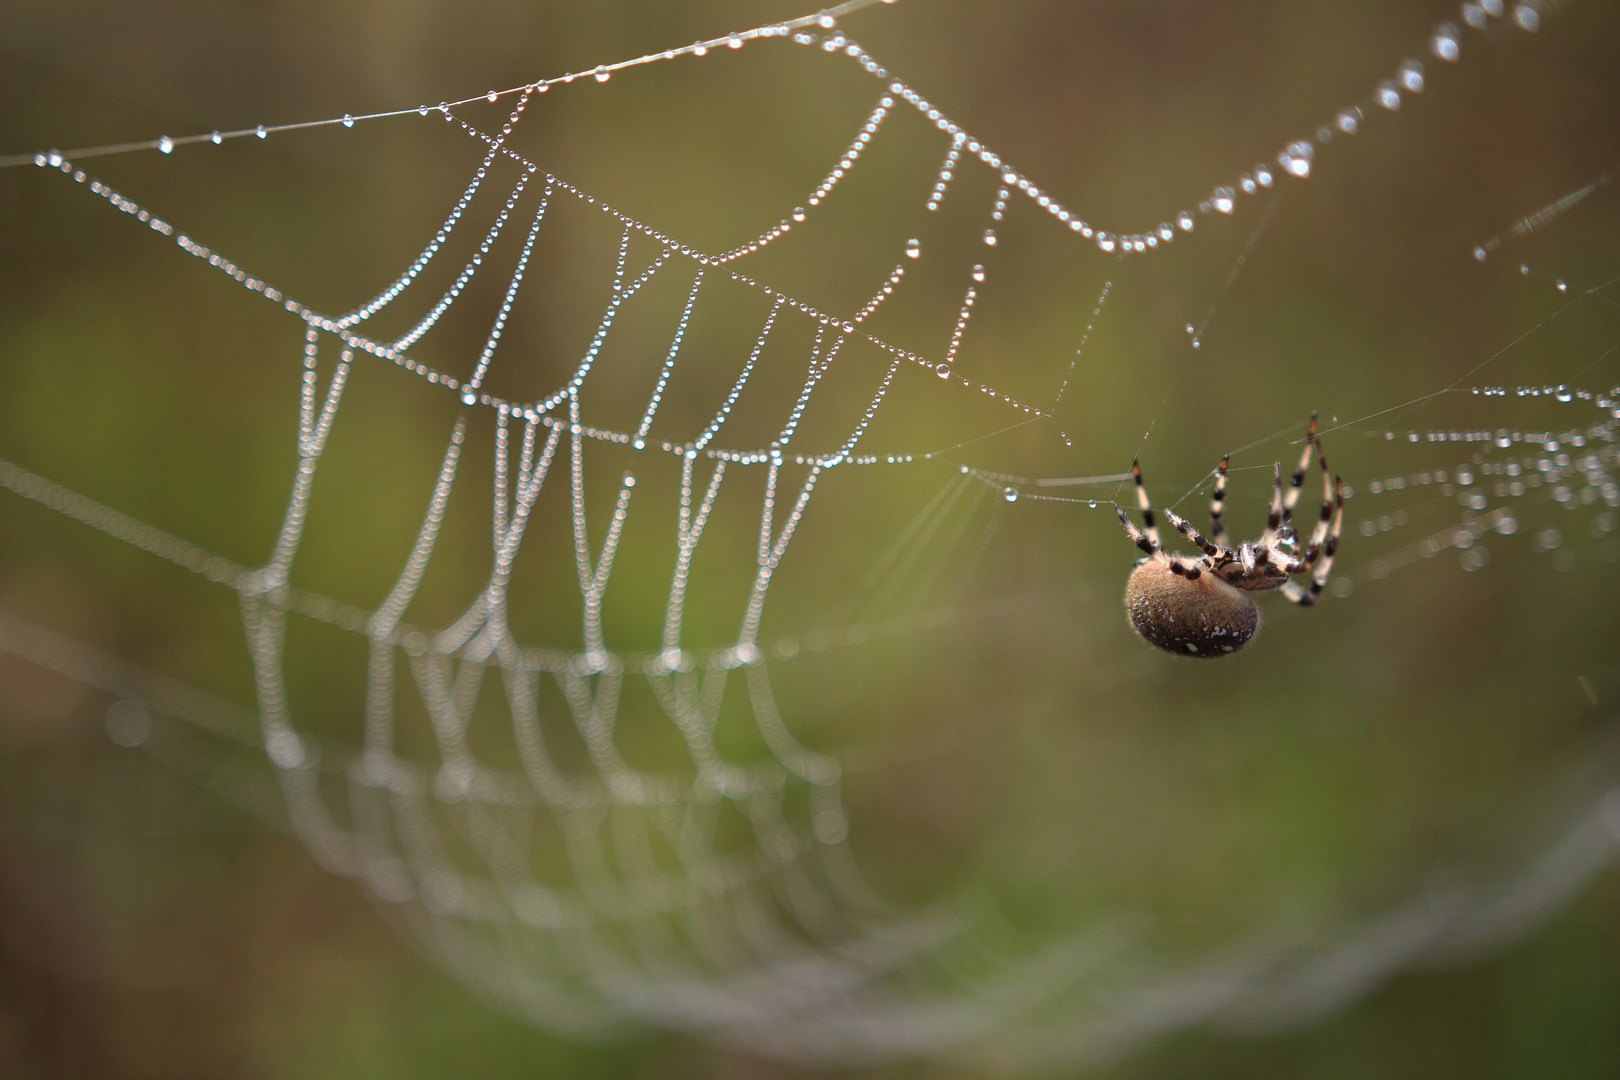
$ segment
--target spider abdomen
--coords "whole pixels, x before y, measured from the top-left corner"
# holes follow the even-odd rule
[[[1260,617],[1256,606],[1247,593],[1206,572],[1193,579],[1174,572],[1169,565],[1154,559],[1143,560],[1128,578],[1125,596],[1126,613],[1135,632],[1152,644],[1176,655],[1204,658],[1222,657],[1238,650],[1251,640],[1259,628]]]

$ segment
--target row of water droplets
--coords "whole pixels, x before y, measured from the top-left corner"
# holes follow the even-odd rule
[[[1094,237],[1102,250],[1143,251],[1172,238],[1177,230],[1191,231],[1195,219],[1189,210],[1178,213],[1175,227],[1166,222],[1146,237],[1127,237],[1121,246],[1110,233],[1093,233],[1092,227],[1066,210],[1015,170],[1005,165],[994,152],[950,121],[940,111],[903,84],[895,80],[827,178],[808,199],[810,206],[818,206],[854,165],[899,96],[951,137],[947,156],[926,204],[931,211],[938,208],[963,152],[979,157],[986,165],[1004,170],[992,215],[992,227],[985,231],[984,242],[993,246],[996,242],[994,224],[1003,217],[1012,188],[1016,187],[1076,231]],[[840,52],[858,60],[868,72],[885,79],[889,73],[857,45],[837,32],[820,36],[809,33],[793,33],[793,40],[802,45],[818,45],[826,52]],[[1400,64],[1397,81],[1381,82],[1374,97],[1385,109],[1399,109],[1401,91],[1422,92],[1423,68],[1415,61]],[[1295,140],[1277,157],[1282,170],[1301,179],[1309,175],[1313,149],[1310,140]],[[975,290],[970,286],[950,341],[945,363],[928,364],[942,380],[951,378],[950,362],[954,359],[974,301]],[[1453,23],[1438,27],[1432,36],[1431,50],[1443,60],[1457,59],[1459,33]],[[751,252],[792,227],[786,219],[777,229],[746,247],[715,258],[690,252],[703,266],[726,261]],[[1272,168],[1262,165],[1239,179],[1238,188],[1250,194],[1275,183]],[[1233,213],[1236,190],[1223,186],[1199,207],[1200,212]],[[1500,4],[1464,5],[1463,21],[1470,26],[1481,26],[1502,12]],[[787,36],[787,24],[722,38],[724,44],[735,50],[754,37]],[[894,274],[855,321],[860,322],[892,292],[904,270],[897,266]],[[1343,111],[1333,125],[1348,135],[1358,130],[1362,115],[1360,108]],[[531,93],[543,92],[551,83],[573,81],[577,74],[519,87],[518,113]],[[464,398],[499,404],[487,395],[473,395],[486,365],[482,365],[470,386],[462,388],[446,375],[436,380],[464,390]],[[683,52],[702,57],[709,46],[701,41],[688,48],[656,55],[665,60]],[[442,104],[435,110],[423,105],[416,110],[424,116],[434,111],[451,120],[450,106]],[[1522,13],[1515,13],[1516,24],[1533,30],[1538,21]],[[920,257],[920,244],[914,239],[907,243],[905,254],[912,259]],[[603,65],[594,70],[596,81],[606,81],[613,69]],[[815,21],[822,29],[833,30],[835,22],[825,13]],[[742,461],[763,460],[763,454],[723,455]],[[976,283],[984,281],[984,267],[975,265],[971,276]],[[1318,143],[1332,138],[1331,130],[1325,126],[1317,132]],[[615,441],[643,441],[625,433],[611,433]],[[804,221],[807,212],[801,207],[791,215],[794,222]],[[483,97],[494,102],[507,92],[491,91]],[[560,399],[533,410],[537,413],[549,411]],[[1039,415],[1043,411],[1013,403],[1016,408]],[[407,342],[398,342],[388,352],[398,363],[397,348]],[[626,219],[626,223],[654,236],[652,231]],[[173,149],[172,141],[158,147],[166,152]],[[255,132],[262,138],[267,131],[261,126]],[[525,163],[528,173],[536,171],[532,163]],[[985,392],[998,397],[989,387],[980,387]],[[344,122],[352,127],[353,117],[345,117]],[[846,333],[854,328],[847,322],[843,328]],[[510,130],[514,114],[502,135]],[[217,131],[211,141],[220,142]],[[593,431],[593,436],[607,435]]]
[[[1400,110],[1404,95],[1421,94],[1425,88],[1425,68],[1419,60],[1402,60],[1393,77],[1378,81],[1370,98],[1340,111],[1330,122],[1320,125],[1312,135],[1291,141],[1276,155],[1276,170],[1264,161],[1238,178],[1235,186],[1218,186],[1197,207],[1199,213],[1233,214],[1238,191],[1251,195],[1274,186],[1276,171],[1302,180],[1310,176],[1317,147],[1329,144],[1335,137],[1356,135],[1374,108],[1393,113]],[[1178,231],[1190,232],[1195,224],[1192,212],[1182,210],[1175,217],[1173,226],[1168,220],[1149,232],[1121,237],[1106,233],[1095,234],[1098,245],[1103,251],[1142,252],[1172,240]],[[1430,36],[1429,51],[1436,58],[1449,64],[1460,60],[1461,31],[1455,22],[1437,24]],[[1484,30],[1492,19],[1504,16],[1503,0],[1470,0],[1461,7],[1462,22],[1473,29]],[[1526,32],[1536,32],[1540,26],[1540,4],[1533,0],[1515,5],[1512,23]]]
[[[902,97],[952,137],[946,160],[927,202],[928,209],[937,209],[963,149],[995,168],[1005,167],[995,153],[966,133],[925,100],[898,81],[890,83],[888,93]],[[895,101],[886,94],[832,171],[809,199],[810,206],[818,205],[853,166]],[[1004,170],[991,217],[994,223],[1003,217],[1012,186],[1016,186],[1075,230],[1092,236],[1091,227],[1071,214],[1010,167]],[[1401,89],[1413,93],[1423,90],[1423,68],[1414,60],[1401,64],[1397,81],[1381,82],[1374,97],[1385,109],[1399,109]],[[870,73],[885,79],[889,73],[839,32],[822,36],[798,32],[793,39],[803,45],[819,44],[824,51],[843,53],[858,60]],[[1164,222],[1153,236],[1127,237],[1121,251],[1143,251],[1173,237],[1176,230],[1190,231],[1194,225],[1191,211],[1179,212],[1176,227]],[[1277,158],[1284,172],[1303,178],[1309,175],[1313,150],[1310,140],[1295,140]],[[941,379],[951,378],[950,367],[973,304],[974,291],[970,286],[953,334],[945,363],[932,365]],[[1437,27],[1432,38],[1432,51],[1445,61],[1457,59],[1459,33],[1453,23]],[[1501,4],[1464,4],[1463,21],[1470,26],[1483,27],[1490,18],[1502,15]],[[1231,187],[1220,187],[1199,208],[1200,212],[1233,213],[1236,192]],[[1273,171],[1263,164],[1239,180],[1238,187],[1248,194],[1273,184]],[[706,265],[749,253],[791,227],[785,220],[778,230],[747,247],[717,258],[695,256]],[[733,50],[752,37],[783,36],[787,32],[784,25],[722,39]],[[855,321],[861,321],[892,292],[904,270],[897,266],[894,274]],[[1358,130],[1362,114],[1360,108],[1343,111],[1333,125],[1348,135]],[[519,113],[530,93],[543,92],[551,82],[572,82],[574,74],[520,88]],[[1520,4],[1513,21],[1527,30],[1539,25],[1532,8]],[[683,50],[671,50],[659,56],[666,59],[686,51],[701,57],[708,49],[701,41]],[[1099,232],[1095,238],[1104,251],[1114,250],[1115,237]],[[915,238],[907,243],[905,255],[915,260],[921,253]],[[450,119],[450,106],[441,103],[437,110],[419,106],[422,115],[434,110]],[[604,66],[594,70],[597,81],[606,81],[612,71]],[[976,265],[971,273],[975,283],[984,281],[984,267]],[[997,238],[993,226],[985,232],[984,243],[994,246]],[[1317,132],[1318,143],[1332,138],[1331,130],[1325,126]],[[823,29],[832,29],[834,22],[825,14],[816,20]],[[802,207],[792,214],[793,221],[804,221],[807,212]],[[493,102],[504,92],[491,91],[484,97]],[[262,138],[266,130],[261,126],[256,133]]]
[[[1004,185],[1018,190],[1081,236],[1094,240],[1102,252],[1143,253],[1172,241],[1179,232],[1192,232],[1196,219],[1193,210],[1180,210],[1154,228],[1124,235],[1097,228],[1064,206],[901,81],[892,80],[887,90],[911,105],[953,139],[926,206],[937,210],[964,153],[1001,172]],[[1233,214],[1239,192],[1251,194],[1273,186],[1278,172],[1301,179],[1310,176],[1316,149],[1340,135],[1356,135],[1372,108],[1398,112],[1404,95],[1422,93],[1426,81],[1423,65],[1414,59],[1401,62],[1393,78],[1378,81],[1369,100],[1343,110],[1309,136],[1290,141],[1277,155],[1275,165],[1261,162],[1230,185],[1219,185],[1197,205],[1197,213]],[[782,38],[852,58],[868,73],[888,81],[892,73],[838,29],[835,15],[865,4],[847,4],[812,16],[735,33],[722,37],[499,91],[491,90],[480,97],[493,103],[505,95],[544,93],[552,86],[587,79],[606,83],[617,70],[683,56],[703,57],[716,48],[739,49],[753,40]],[[168,154],[181,144],[206,141],[216,144],[248,134],[262,139],[271,133],[339,123],[350,128],[358,121],[400,115],[413,110],[395,110],[356,117],[349,113],[335,119],[174,138],[166,135],[154,141],[79,151],[80,155],[151,147]],[[808,202],[809,207],[819,204],[854,163],[892,102],[886,102]],[[1461,5],[1460,24],[1479,31],[1507,14],[1503,0],[1469,0]],[[1460,59],[1462,31],[1456,21],[1437,25],[1429,38],[1429,52],[1443,62]],[[804,220],[807,210],[803,206],[756,240],[721,256],[724,262],[754,252]],[[1523,0],[1512,7],[1511,23],[1529,33],[1539,29],[1543,11],[1539,0]],[[417,106],[416,113],[442,112],[480,99]],[[986,244],[996,243],[993,228],[985,233]]]
[[[1123,236],[1096,227],[1068,209],[903,82],[894,79],[887,88],[889,94],[905,101],[952,139],[925,206],[930,212],[939,209],[964,153],[1001,172],[1002,183],[991,219],[1000,221],[1010,192],[1014,187],[1073,231],[1094,241],[1101,251],[1125,255],[1150,251],[1195,228],[1195,212],[1183,209],[1153,229]],[[1399,64],[1393,78],[1379,80],[1368,100],[1340,111],[1331,122],[1318,127],[1314,135],[1290,141],[1277,155],[1275,166],[1261,162],[1231,185],[1220,185],[1196,207],[1199,214],[1233,214],[1239,191],[1251,195],[1274,186],[1278,172],[1301,179],[1310,177],[1317,148],[1340,136],[1357,135],[1372,109],[1399,112],[1404,96],[1422,93],[1427,80],[1423,63],[1410,58]],[[886,95],[853,144],[807,202],[812,207],[820,204],[851,168],[894,102]],[[850,56],[872,75],[887,79],[891,73],[842,32],[822,36],[811,33],[793,34],[793,41]],[[1429,53],[1443,62],[1457,62],[1461,51],[1461,30],[1455,21],[1436,25],[1429,40]],[[1463,3],[1460,16],[1463,24],[1479,31],[1506,13],[1502,0]],[[807,209],[802,206],[756,242],[728,254],[730,259],[757,250],[806,219]],[[1540,29],[1540,4],[1531,0],[1514,5],[1512,24],[1530,33]],[[993,224],[984,234],[984,243],[994,246],[998,239]]]
[[[825,179],[806,200],[810,208],[820,205],[842,178],[851,171],[899,96],[952,138],[947,153],[925,205],[931,212],[939,208],[964,152],[1003,172],[984,242],[991,247],[997,243],[995,225],[1003,218],[1012,188],[1017,188],[1073,231],[1094,239],[1101,251],[1126,254],[1151,250],[1194,228],[1194,214],[1185,209],[1150,232],[1120,237],[1094,228],[1051,197],[903,83],[893,80],[871,115]],[[1350,136],[1358,131],[1366,113],[1359,106],[1341,111],[1332,124],[1319,127],[1314,138],[1292,140],[1276,157],[1280,171],[1301,179],[1309,177],[1316,146],[1332,140],[1335,131]],[[791,24],[779,24],[615,65],[600,65],[590,72],[596,82],[607,82],[614,70],[655,59],[671,59],[683,53],[701,57],[719,44],[735,50],[753,38],[789,36]],[[1264,162],[1238,179],[1236,187],[1220,186],[1198,206],[1199,213],[1233,214],[1238,190],[1250,195],[1275,184],[1275,171]],[[889,72],[854,42],[838,31],[823,35],[801,32],[791,34],[795,43],[849,56],[875,77],[889,79]],[[1410,59],[1398,66],[1396,78],[1378,83],[1372,101],[1387,111],[1399,110],[1402,93],[1420,93],[1425,86],[1422,64]],[[800,206],[786,219],[754,241],[714,258],[697,257],[705,265],[724,263],[751,254],[806,220],[808,210]],[[970,285],[942,364],[928,364],[942,380],[952,378],[951,366],[971,312],[976,293]],[[1430,52],[1443,61],[1455,61],[1460,55],[1460,32],[1454,22],[1437,26],[1431,37]],[[1462,22],[1479,30],[1504,13],[1500,0],[1463,4]],[[490,91],[482,97],[493,103],[506,93],[520,93],[518,113],[531,94],[545,92],[551,84],[574,82],[579,72],[505,91]],[[905,270],[900,266],[853,322],[863,322],[894,290]],[[1534,4],[1519,4],[1514,11],[1514,23],[1529,32],[1539,28],[1539,10]],[[812,21],[820,29],[833,31],[837,22],[826,11]],[[462,395],[471,402],[489,395],[474,395],[485,364]],[[420,105],[416,111],[424,116],[435,110],[450,120],[452,106],[443,102],[434,110]],[[920,244],[914,239],[907,243],[905,255],[914,259],[920,256]],[[176,141],[164,136],[156,147],[165,154],[173,151]],[[982,282],[986,273],[980,264],[971,271],[974,282]],[[724,453],[727,458],[758,460],[761,455]],[[269,132],[262,124],[253,133],[262,140]],[[340,122],[352,128],[355,118],[346,114]],[[217,145],[223,138],[216,130],[208,139]],[[1043,412],[1013,403],[1026,412]],[[560,402],[548,401],[542,413]],[[620,432],[613,441],[629,441]],[[645,436],[633,438],[638,447]],[[982,391],[1000,397],[985,386]]]
[[[1367,480],[1364,494],[1384,499],[1417,489],[1430,489],[1461,507],[1460,520],[1366,564],[1341,586],[1345,596],[1355,581],[1382,580],[1396,570],[1451,548],[1458,550],[1461,569],[1472,572],[1485,568],[1490,552],[1479,543],[1488,532],[1512,536],[1525,525],[1520,518],[1552,505],[1567,511],[1589,509],[1588,532],[1601,543],[1598,551],[1605,562],[1620,562],[1620,540],[1612,536],[1620,522],[1613,510],[1620,507],[1620,483],[1615,480],[1620,446],[1620,386],[1607,392],[1551,385],[1518,387],[1488,386],[1472,388],[1471,394],[1492,398],[1542,398],[1561,404],[1591,403],[1604,417],[1596,424],[1562,430],[1488,429],[1382,431],[1383,441],[1410,445],[1461,444],[1475,448],[1468,458],[1451,468],[1427,469]],[[1554,568],[1565,571],[1576,568],[1576,552],[1561,545],[1569,527],[1544,523],[1529,533],[1532,550],[1553,553]],[[1358,526],[1364,539],[1398,530],[1418,520],[1401,508],[1383,512],[1373,505]]]

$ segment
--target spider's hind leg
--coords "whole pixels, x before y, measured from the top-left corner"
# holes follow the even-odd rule
[[[1292,513],[1301,493],[1302,484],[1308,470],[1313,448],[1321,461],[1321,448],[1316,436],[1317,415],[1314,411],[1311,415],[1307,436],[1300,461],[1292,475],[1289,489],[1283,501],[1281,523],[1287,524],[1291,523]],[[1325,475],[1325,460],[1323,463]]]
[[[1302,547],[1300,556],[1290,562],[1286,569],[1291,574],[1311,571],[1324,554],[1330,563],[1338,534],[1338,518],[1342,517],[1342,494],[1336,477],[1330,477],[1329,467],[1319,440],[1313,435],[1307,449],[1307,458],[1313,444],[1321,472],[1323,501],[1318,520],[1312,532],[1308,545]],[[1296,484],[1289,497],[1297,500],[1298,482],[1302,475],[1303,470],[1295,474]],[[1324,553],[1324,542],[1329,546]]]
[[[1282,485],[1280,462],[1274,464],[1273,489],[1268,509],[1268,517],[1266,527],[1256,545],[1262,557],[1276,547],[1278,539],[1278,531],[1284,519]]]
[[[1283,583],[1282,592],[1291,601],[1302,606],[1310,606],[1316,603],[1328,580],[1342,527],[1343,505],[1343,488],[1341,478],[1333,477],[1330,483],[1324,462],[1324,495],[1330,500],[1324,503],[1320,520],[1313,534],[1310,547],[1303,559],[1297,561],[1298,569],[1289,572],[1312,572],[1312,582],[1308,589],[1290,580]]]
[[[1224,543],[1226,532],[1223,520],[1223,513],[1230,454],[1226,454],[1223,458],[1216,472],[1215,486],[1212,494],[1210,514],[1212,525],[1211,539],[1217,544]]]

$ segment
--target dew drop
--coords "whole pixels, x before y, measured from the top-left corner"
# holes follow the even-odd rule
[[[1399,92],[1394,83],[1388,80],[1379,83],[1375,90],[1374,98],[1379,105],[1389,111],[1398,111],[1401,105]]]
[[[1486,260],[1488,254],[1484,246],[1476,246],[1473,253],[1476,260],[1482,262]]]
[[[935,370],[938,377],[942,379],[947,379],[951,376],[951,371],[948,364],[941,363],[936,366]]]
[[[792,219],[796,222],[803,222],[806,218],[806,210],[802,207],[797,207],[792,214]]]
[[[255,132],[258,138],[262,139],[266,138],[268,133],[266,127],[262,124],[257,126]]]
[[[347,128],[352,128],[354,125],[354,119],[351,114],[345,113],[342,119],[343,126]]]
[[[151,731],[151,717],[147,710],[135,701],[121,700],[114,703],[106,712],[105,724],[108,737],[117,745],[128,748],[135,748],[145,742]]]
[[[1245,174],[1240,178],[1239,185],[1245,194],[1254,194],[1257,189],[1257,184],[1251,176]]]
[[[1352,135],[1357,133],[1361,118],[1360,109],[1353,108],[1341,112],[1336,119],[1336,125],[1342,133]]]
[[[1009,486],[1004,488],[1003,494],[1006,501],[1010,503],[1018,501],[1019,495],[1019,490],[1015,487]]]
[[[600,83],[608,81],[611,77],[611,73],[605,65],[598,65],[594,70],[593,74],[595,81]]]
[[[744,43],[743,39],[739,34],[733,33],[728,36],[727,43],[729,48],[736,49],[740,49]]]
[[[906,242],[905,254],[909,258],[915,259],[920,257],[920,243],[917,239],[913,238]]]
[[[1290,143],[1285,151],[1279,155],[1279,162],[1290,174],[1300,178],[1308,178],[1311,168],[1311,160],[1314,155],[1314,149],[1309,142],[1301,140]]]
[[[174,143],[171,137],[164,135],[159,138],[158,143],[158,148],[162,154],[171,154],[174,148]]]
[[[1103,252],[1113,252],[1116,247],[1116,239],[1112,234],[1104,232],[1098,232],[1095,237],[1097,245]]]
[[[1223,214],[1232,214],[1234,207],[1234,190],[1229,187],[1217,187],[1214,192],[1211,201],[1215,210]]]
[[[692,53],[696,56],[704,56],[707,52],[707,46],[701,41],[697,41],[692,47]]]
[[[463,393],[461,397],[462,403],[469,406],[477,404],[477,396],[475,392],[468,390]]]
[[[1398,70],[1397,77],[1402,87],[1407,91],[1414,94],[1423,92],[1425,86],[1424,71],[1423,66],[1419,61],[1408,59],[1401,64]]]
[[[1483,10],[1485,14],[1491,17],[1502,17],[1504,10],[1503,0],[1478,0],[1480,6]]]
[[[1187,334],[1192,335],[1196,333],[1196,329],[1193,324],[1187,323],[1185,326],[1185,330]]]
[[[1556,283],[1557,290],[1562,293],[1567,292],[1567,285],[1565,281],[1560,278]]]
[[[1527,265],[1520,263],[1519,270],[1522,276],[1527,276],[1529,273],[1529,269]]]
[[[1479,4],[1470,2],[1462,5],[1461,12],[1463,20],[1468,26],[1476,30],[1483,30],[1487,23],[1487,17],[1485,11]]]
[[[972,279],[976,282],[983,282],[985,279],[985,271],[983,265],[975,264],[972,269],[971,274]]]
[[[984,243],[989,246],[995,246],[997,242],[996,234],[994,229],[987,229],[984,234]]]
[[[1185,232],[1191,232],[1194,227],[1194,219],[1192,214],[1187,211],[1178,212],[1177,219],[1177,224],[1180,229]]]
[[[223,137],[219,131],[215,130],[210,136],[210,140],[213,144],[218,145],[222,143]]]
[[[1268,166],[1262,163],[1256,166],[1254,174],[1256,182],[1262,187],[1270,189],[1273,184],[1273,174]]]
[[[1166,222],[1160,224],[1157,230],[1159,238],[1165,242],[1170,242],[1174,237],[1174,230],[1170,223]]]
[[[1539,30],[1540,24],[1540,18],[1537,3],[1518,3],[1513,10],[1513,20],[1522,30],[1533,33]]]
[[[1445,62],[1456,62],[1460,55],[1459,31],[1456,25],[1448,22],[1438,25],[1433,32],[1430,43],[1430,49],[1434,56]]]

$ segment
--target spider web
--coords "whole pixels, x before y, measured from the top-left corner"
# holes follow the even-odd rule
[[[914,642],[951,642],[1012,620],[1015,643],[1049,629],[1052,599],[1009,590],[1008,516],[1110,506],[1124,471],[1068,468],[1098,406],[1087,351],[1124,278],[1254,204],[1259,210],[1233,267],[1183,340],[1206,351],[1284,187],[1311,178],[1319,154],[1400,111],[1436,74],[1408,59],[1313,131],[1184,208],[1122,227],[1085,220],[848,37],[830,12],[437,106],[25,157],[236,283],[302,334],[291,492],[263,563],[238,563],[13,462],[0,462],[7,489],[232,590],[250,663],[255,705],[246,709],[9,613],[0,622],[0,648],[116,696],[108,730],[289,827],[327,871],[358,879],[429,956],[480,995],[545,1028],[585,1039],[676,1029],[789,1061],[860,1063],[953,1050],[1018,1070],[1098,1063],[1195,1023],[1242,1032],[1274,1031],[1334,1013],[1403,968],[1462,962],[1523,934],[1612,860],[1620,831],[1612,752],[1601,743],[1545,785],[1524,839],[1459,882],[1426,883],[1367,914],[1327,904],[1284,919],[1262,901],[1215,943],[1160,955],[1131,910],[1104,905],[1029,932],[982,885],[898,903],[859,854],[850,788],[863,775],[976,742],[1028,669],[988,651],[1008,672],[933,730],[886,747],[802,720],[847,668],[852,697],[881,712],[874,685],[928,693],[894,671]],[[526,126],[556,87],[601,84],[645,65],[748,48],[821,52],[875,97],[803,203],[746,242],[709,249],[677,238],[546,169]],[[1339,572],[1331,592],[1356,597],[1449,548],[1478,571],[1488,536],[1523,534],[1567,571],[1580,532],[1612,563],[1616,390],[1563,384],[1473,385],[1495,356],[1436,392],[1379,391],[1379,409],[1323,425],[1330,452],[1361,436],[1345,545],[1404,531]],[[472,147],[463,184],[426,240],[364,301],[327,310],[94,174],[85,162],[107,152],[184,155],[320,128],[347,131],[415,115]],[[1010,252],[1047,259],[1048,244],[1110,257],[1089,275],[1067,353],[1012,364],[974,349],[975,320]],[[896,154],[933,156],[893,185],[931,224],[872,230],[883,261],[852,303],[811,303],[800,294],[845,295],[803,275],[787,244],[835,222],[891,134]],[[388,569],[376,602],[304,581],[342,581],[331,552],[366,542],[363,472],[375,417],[422,400],[404,424],[419,465],[406,539],[360,555]],[[1575,317],[1612,302],[1613,280],[1575,289],[1558,280],[1559,307],[1523,333],[1555,358]],[[324,718],[310,658],[328,650],[349,665],[359,718]],[[524,311],[537,290],[561,292],[576,316],[552,333],[574,346],[542,355]],[[1454,62],[1473,22],[1495,33],[1503,13],[1482,6],[1436,28],[1426,45],[1430,67]],[[1586,198],[1578,191],[1478,246],[1490,266]],[[235,770],[218,778],[232,741],[262,748],[280,797]],[[890,528],[832,555],[838,530],[814,517],[829,502],[827,523],[869,514]],[[1474,426],[1386,427],[1434,401],[1459,404]],[[1267,452],[1303,431],[1303,417],[1261,433]],[[1526,32],[1550,11],[1522,3],[1504,16]],[[332,470],[349,469],[340,498],[322,500]],[[571,280],[592,282],[596,303],[575,306]],[[1612,345],[1582,370],[1613,372]],[[378,517],[402,521],[401,499],[379,504]],[[367,391],[382,402],[347,428]]]

